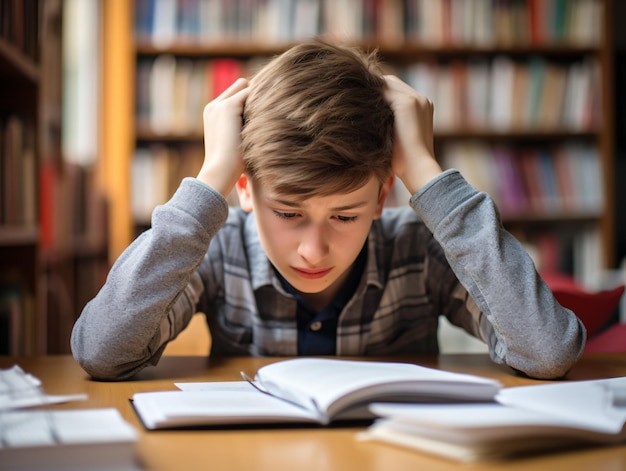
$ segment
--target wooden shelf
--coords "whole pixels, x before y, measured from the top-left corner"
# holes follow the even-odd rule
[[[37,245],[39,241],[39,233],[38,228],[34,227],[33,228],[17,227],[10,227],[2,226],[0,229],[0,247],[8,247]]]
[[[497,131],[492,129],[478,129],[469,128],[465,129],[435,130],[435,140],[450,139],[471,139],[494,140],[534,141],[551,140],[569,140],[573,139],[588,140],[598,139],[600,130],[590,131],[553,130],[527,129],[517,129]],[[136,140],[140,142],[202,143],[204,138],[201,131],[185,133],[168,133],[162,134],[156,133],[146,128],[137,128],[136,135]]]
[[[397,60],[422,56],[442,56],[495,55],[499,54],[513,56],[542,55],[540,56],[569,58],[598,53],[599,49],[593,46],[580,46],[562,43],[533,45],[529,44],[513,45],[445,45],[439,46],[422,44],[415,42],[405,42],[401,44],[388,44],[371,41],[354,41],[354,45],[367,50],[378,50],[382,56]],[[161,54],[170,54],[178,56],[199,57],[231,57],[246,58],[260,56],[271,56],[282,52],[295,44],[290,42],[281,44],[263,44],[262,41],[256,44],[254,38],[249,40],[200,43],[191,41],[174,43],[166,47],[158,47],[147,41],[136,42],[135,51],[137,55],[154,56]]]
[[[88,259],[92,258],[99,259],[106,259],[107,255],[107,247],[105,241],[93,241],[86,237],[79,236],[75,238],[69,246],[47,251],[42,255],[42,261],[47,264],[53,264],[70,258],[81,259]]]
[[[601,214],[590,212],[578,212],[566,213],[559,211],[546,212],[544,213],[531,213],[515,215],[503,214],[502,219],[503,223],[508,226],[518,226],[522,225],[537,226],[544,226],[547,224],[552,225],[557,224],[567,226],[597,224],[601,218]]]
[[[17,78],[21,80],[25,79],[33,83],[38,83],[40,75],[39,65],[31,58],[26,55],[11,43],[0,37],[0,77],[5,78]]]

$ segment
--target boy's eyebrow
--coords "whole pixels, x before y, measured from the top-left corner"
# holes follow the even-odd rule
[[[354,203],[346,205],[330,208],[331,211],[346,211],[356,209],[367,205],[369,203],[366,201],[359,201]],[[281,199],[279,198],[269,198],[275,203],[293,208],[298,208],[302,205],[299,202]]]
[[[348,205],[331,208],[332,211],[346,211],[356,209],[367,205],[369,203],[366,201],[359,201]]]

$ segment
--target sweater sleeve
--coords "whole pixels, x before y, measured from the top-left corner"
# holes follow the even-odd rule
[[[167,342],[175,337],[190,321],[203,288],[197,269],[205,256],[210,242],[227,218],[228,208],[226,201],[219,193],[194,178],[185,178],[169,202],[153,210],[151,228],[139,236],[121,255],[111,268],[106,281],[97,296],[85,306],[72,331],[71,342],[72,353],[79,364],[92,376],[99,379],[122,379],[130,377],[149,364],[157,364]]]
[[[519,242],[502,227],[497,209],[490,196],[471,187],[457,170],[448,170],[411,197],[411,206],[421,217],[443,249],[447,260],[459,280],[468,293],[464,308],[473,313],[475,330],[488,344],[491,358],[498,363],[503,363],[532,377],[548,379],[563,377],[577,361],[584,349],[586,333],[582,324],[572,312],[558,304],[549,288],[541,278],[528,254]]]

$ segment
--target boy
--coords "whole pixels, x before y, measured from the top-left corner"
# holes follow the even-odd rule
[[[565,374],[582,354],[586,333],[576,316],[557,303],[520,244],[501,227],[497,210],[488,195],[474,190],[455,169],[442,172],[433,155],[432,103],[399,79],[381,74],[374,56],[315,41],[297,46],[271,61],[249,82],[241,78],[205,108],[205,163],[196,178],[186,178],[170,201],[154,210],[151,229],[143,234],[119,257],[99,294],[85,308],[73,330],[71,342],[74,357],[91,376],[103,379],[125,379],[159,360],[167,342],[185,328],[194,312],[205,312],[212,336],[211,355],[385,355],[438,352],[437,325],[439,314],[487,343],[492,360],[537,378],[557,378]],[[412,194],[409,207],[383,210],[383,204],[396,176]],[[225,198],[235,186],[242,207],[228,210]]]

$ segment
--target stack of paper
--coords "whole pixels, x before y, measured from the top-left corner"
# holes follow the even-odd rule
[[[614,444],[626,442],[626,406],[624,394],[626,390],[626,378],[547,384],[502,389],[497,395],[495,403],[478,404],[431,405],[378,403],[371,406],[371,411],[380,417],[360,438],[371,439],[402,446],[461,461],[496,459],[539,451],[552,450],[581,445]]]
[[[28,406],[43,405],[85,398],[85,395],[49,395],[44,392],[38,379],[25,373],[17,365],[10,369],[0,371],[0,469],[45,470],[137,470],[133,449],[138,436],[135,429],[123,419],[115,408],[63,410],[35,409],[23,409]]]
[[[0,370],[0,411],[11,409],[73,401],[74,400],[82,400],[88,397],[84,394],[62,395],[50,395],[45,393],[42,388],[40,380],[33,376],[24,372],[19,366],[16,365],[9,369]]]

